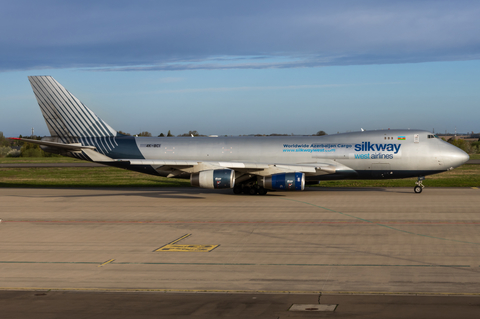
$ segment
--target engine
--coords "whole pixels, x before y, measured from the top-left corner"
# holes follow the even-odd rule
[[[304,190],[305,184],[305,174],[296,172],[297,173],[286,173],[276,174],[269,176],[263,177],[258,181],[260,186],[267,189],[278,190]]]
[[[217,170],[209,170],[203,171],[196,173],[191,174],[190,179],[192,186],[197,187],[213,189],[233,188],[235,183],[235,174],[234,170],[226,169],[221,169]]]

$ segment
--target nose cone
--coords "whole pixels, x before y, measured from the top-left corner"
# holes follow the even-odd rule
[[[468,154],[459,148],[455,147],[456,146],[451,145],[451,148],[449,148],[448,152],[444,155],[445,161],[450,166],[454,168],[464,164],[465,163],[470,159]]]

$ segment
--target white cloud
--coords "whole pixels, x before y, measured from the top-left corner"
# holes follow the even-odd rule
[[[14,70],[34,68],[97,68],[110,71],[257,68],[288,68],[332,65],[467,60],[480,58],[480,2],[435,0],[417,1],[303,1],[299,2],[277,1],[273,6],[270,1],[184,1],[180,2],[144,1],[140,7],[132,2],[104,1],[59,2],[46,0],[41,2],[31,0],[5,3],[0,13],[0,70]],[[282,61],[261,61],[284,57]]]

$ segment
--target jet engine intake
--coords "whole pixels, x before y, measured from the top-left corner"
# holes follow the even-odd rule
[[[207,188],[212,189],[216,189],[233,188],[235,184],[235,171],[230,169],[220,169],[218,170],[209,170],[203,171],[196,173],[191,174],[190,179],[191,185],[195,187]]]
[[[305,173],[294,172],[296,173],[286,173],[276,174],[260,178],[258,182],[260,186],[266,189],[279,190],[304,190],[305,184]]]

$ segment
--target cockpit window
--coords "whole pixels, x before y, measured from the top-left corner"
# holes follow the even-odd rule
[[[438,138],[438,136],[437,135],[433,135],[429,134],[428,137],[430,139],[434,138]]]

